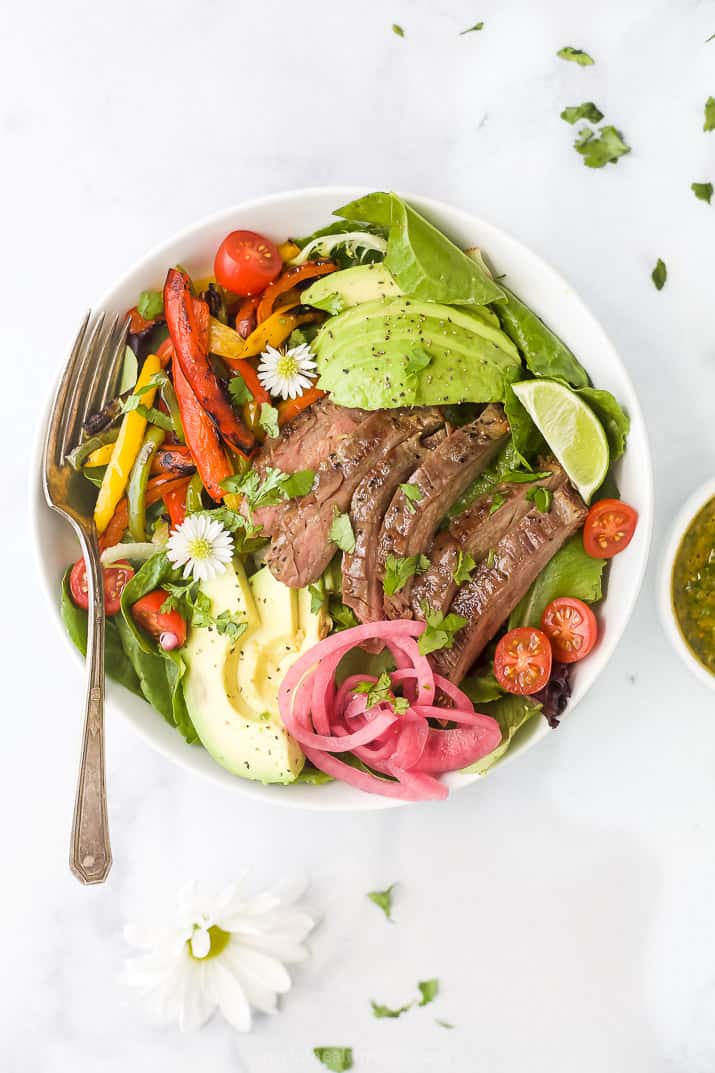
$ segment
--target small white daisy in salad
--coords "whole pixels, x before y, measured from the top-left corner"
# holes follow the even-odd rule
[[[303,343],[282,351],[270,345],[263,351],[258,368],[258,377],[262,386],[274,396],[278,396],[284,400],[297,398],[306,389],[311,387],[316,375],[316,363],[312,352],[308,344]]]
[[[301,962],[309,956],[303,942],[317,922],[295,904],[305,890],[305,881],[283,881],[266,891],[252,896],[242,894],[239,883],[213,894],[203,891],[192,881],[180,891],[171,923],[150,927],[127,924],[123,932],[128,943],[144,953],[125,962],[126,982],[144,997],[153,1020],[177,1023],[182,1032],[201,1028],[217,1009],[238,1032],[251,1030],[253,1009],[266,1013],[277,1013],[277,997],[288,992],[293,984],[284,965]]]
[[[204,515],[197,514],[188,516],[169,538],[167,545],[167,557],[174,566],[183,567],[183,578],[192,577],[199,581],[206,581],[223,573],[232,559],[234,546],[232,536],[221,523]]]

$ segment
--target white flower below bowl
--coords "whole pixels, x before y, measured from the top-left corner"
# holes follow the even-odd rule
[[[711,479],[700,486],[687,499],[674,519],[666,540],[659,568],[658,587],[658,604],[664,630],[673,647],[693,675],[710,688],[715,690],[715,676],[702,664],[688,644],[680,626],[673,603],[672,592],[672,575],[676,557],[683,539],[692,522],[706,504],[715,497],[715,479]]]

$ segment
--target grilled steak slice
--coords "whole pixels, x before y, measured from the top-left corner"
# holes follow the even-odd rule
[[[407,557],[429,552],[437,527],[451,505],[459,498],[474,479],[488,464],[508,435],[509,427],[501,405],[488,405],[476,420],[454,431],[424,461],[408,482],[419,487],[421,498],[415,503],[398,489],[386,513],[379,539],[378,562],[382,578],[388,556]],[[412,584],[411,578],[400,591],[384,599],[385,614],[390,618],[410,617],[410,595]]]
[[[468,508],[452,520],[448,529],[438,534],[432,547],[430,568],[421,576],[415,579],[411,595],[411,605],[415,618],[423,618],[422,606],[426,602],[432,610],[446,614],[459,586],[454,578],[461,554],[468,554],[478,563],[482,560],[508,530],[533,508],[533,504],[527,497],[530,489],[540,485],[553,491],[565,482],[567,476],[557,462],[540,463],[539,469],[551,471],[549,477],[524,484],[501,484],[479,498]]]
[[[465,626],[455,634],[452,648],[439,650],[431,654],[430,659],[435,671],[454,682],[459,682],[525,594],[540,572],[564,543],[583,523],[588,511],[578,494],[566,484],[554,492],[550,510],[544,514],[533,508],[502,537],[496,546],[492,565],[482,562],[470,580],[460,587],[449,611],[467,619]]]
[[[366,474],[397,445],[418,434],[426,435],[440,427],[443,421],[440,411],[431,407],[412,411],[391,410],[374,412],[351,434],[342,438],[328,458],[319,465],[313,487],[309,494],[289,503],[280,518],[280,523],[267,559],[269,567],[276,578],[291,587],[302,587],[320,577],[337,548],[328,535],[336,512],[346,512],[356,488]]]
[[[324,397],[306,409],[283,427],[278,437],[267,439],[253,464],[262,478],[268,468],[276,468],[286,473],[292,473],[300,469],[317,469],[321,462],[328,458],[343,437],[353,432],[368,415],[366,411],[337,406]],[[282,503],[260,508],[254,512],[253,523],[263,527],[263,535],[272,536],[286,505]]]
[[[383,593],[377,566],[378,537],[384,515],[399,484],[405,481],[418,468],[427,452],[434,449],[445,435],[442,428],[423,442],[419,434],[400,444],[378,461],[357,486],[351,502],[350,512],[356,544],[353,552],[344,554],[342,562],[342,586],[343,602],[352,608],[360,622],[377,621],[383,617]]]

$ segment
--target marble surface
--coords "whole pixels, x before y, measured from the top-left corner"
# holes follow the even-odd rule
[[[101,4],[44,1],[5,16],[0,51],[0,199],[3,221],[0,266],[4,367],[2,541],[4,572],[2,750],[0,1068],[9,1073],[121,1073],[317,1070],[313,1045],[352,1044],[358,1071],[460,1069],[539,1073],[710,1073],[715,1067],[715,714],[712,694],[688,677],[662,636],[654,604],[654,569],[668,519],[691,488],[711,474],[715,450],[715,348],[712,329],[715,209],[695,200],[690,181],[715,179],[715,136],[702,133],[702,103],[715,89],[715,8],[711,3],[504,1],[409,0],[283,4],[279,0]],[[146,248],[201,215],[263,192],[335,181],[413,190],[454,202],[505,227],[551,261],[579,290],[614,339],[636,383],[651,430],[658,501],[653,561],[634,617],[613,662],[573,719],[520,761],[444,804],[369,815],[314,815],[263,807],[190,776],[151,752],[118,720],[108,727],[108,765],[114,868],[106,887],[82,890],[67,870],[67,845],[76,770],[82,682],[49,618],[36,578],[25,503],[36,418],[65,346],[88,303]],[[250,866],[258,880],[302,869],[312,877],[310,901],[324,918],[281,1014],[240,1039],[219,1021],[192,1038],[149,1026],[120,983],[123,923],[166,901],[189,876],[221,882]],[[560,110],[593,99],[633,145],[632,155],[600,172],[584,169]],[[398,1005],[431,975],[443,982],[439,1004],[393,1022],[372,1019],[369,998]],[[364,896],[395,879],[401,881],[392,928]],[[554,56],[566,43],[591,51],[597,66],[585,70]],[[649,276],[658,255],[669,264],[668,286],[656,293]],[[449,1032],[434,1023],[433,1013],[457,1025]],[[480,18],[483,32],[457,36]]]

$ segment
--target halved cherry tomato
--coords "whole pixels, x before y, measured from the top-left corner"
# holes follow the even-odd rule
[[[120,600],[123,589],[134,575],[134,571],[128,562],[120,561],[110,567],[104,567],[104,593],[105,615],[110,616],[115,615],[120,609]],[[71,595],[75,605],[87,611],[89,604],[89,591],[84,558],[80,558],[74,565],[70,574],[69,583]]]
[[[215,257],[214,272],[217,280],[223,287],[240,295],[252,295],[261,291],[280,274],[283,264],[278,248],[273,242],[261,235],[251,231],[239,230],[230,233],[222,242]]]
[[[609,559],[627,547],[633,537],[638,519],[638,514],[632,506],[615,499],[604,499],[591,506],[584,525],[583,538],[584,548],[589,557]]]
[[[594,614],[589,606],[577,598],[559,597],[553,601],[546,607],[541,620],[541,628],[550,641],[554,658],[561,663],[572,663],[581,660],[591,652],[598,637],[598,625]]]
[[[150,592],[135,602],[131,608],[132,616],[139,627],[149,633],[164,649],[169,650],[183,646],[186,640],[187,629],[185,619],[176,611],[162,612],[161,607],[169,595],[164,589],[159,588]]]
[[[497,645],[494,658],[494,669],[496,678],[500,686],[509,693],[523,695],[536,693],[545,686],[549,679],[552,665],[552,652],[549,640],[545,633],[538,629],[530,627],[520,627],[511,630],[500,639]]]

